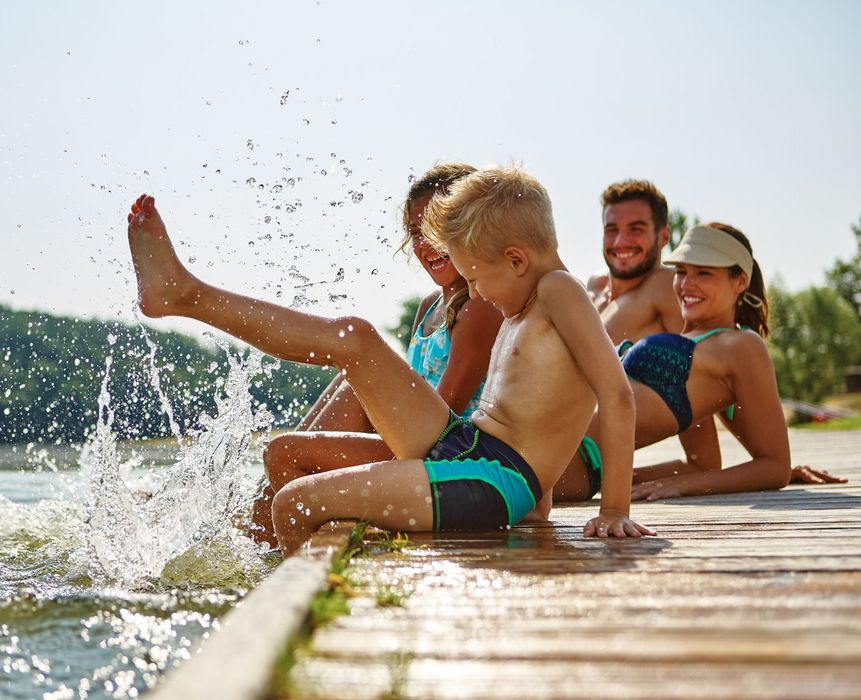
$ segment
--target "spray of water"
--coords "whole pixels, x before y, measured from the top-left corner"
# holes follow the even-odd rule
[[[251,351],[244,357],[234,354],[224,342],[215,341],[228,356],[229,370],[226,379],[217,381],[215,414],[201,414],[198,427],[181,442],[178,460],[163,473],[161,483],[144,502],[117,456],[109,389],[111,361],[109,356],[98,401],[99,414],[95,432],[81,455],[81,469],[86,491],[84,553],[88,575],[97,583],[135,590],[152,587],[160,581],[174,585],[239,581],[258,577],[261,563],[256,546],[233,526],[238,514],[246,509],[253,489],[243,487],[245,467],[251,462],[252,432],[269,430],[273,417],[265,407],[254,407],[249,388],[256,375],[271,371],[259,352]],[[156,377],[159,369],[151,358],[150,369]],[[162,393],[163,404],[170,404]]]

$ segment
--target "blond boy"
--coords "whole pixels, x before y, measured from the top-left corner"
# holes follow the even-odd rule
[[[395,454],[394,460],[307,476],[290,482],[274,497],[273,520],[281,551],[288,556],[322,524],[333,519],[363,518],[382,528],[397,530],[489,529],[514,525],[542,501],[569,462],[592,417],[597,400],[602,445],[606,443],[601,511],[584,526],[585,536],[637,536],[654,533],[628,519],[632,469],[634,406],[629,384],[585,289],[566,271],[558,256],[548,193],[535,179],[516,169],[487,168],[458,181],[449,196],[432,202],[423,234],[447,250],[454,265],[469,283],[470,293],[494,303],[506,316],[493,351],[480,409],[467,422],[452,415],[442,398],[407,365],[367,322],[357,317],[321,318],[212,287],[193,276],[178,259],[151,196],[141,195],[129,214],[129,240],[137,277],[141,310],[150,317],[177,315],[201,320],[284,360],[336,366],[353,387],[374,426]]]

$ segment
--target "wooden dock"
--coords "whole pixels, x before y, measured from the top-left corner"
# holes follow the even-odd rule
[[[861,432],[813,433],[792,432],[793,463],[821,467],[850,479],[849,484],[791,486],[779,492],[677,499],[633,506],[634,518],[657,529],[660,536],[638,540],[586,540],[581,535],[583,522],[596,512],[596,503],[554,508],[551,523],[480,535],[415,535],[407,551],[356,559],[352,571],[366,593],[352,600],[351,612],[316,632],[307,651],[298,654],[291,676],[289,698],[389,698],[861,698]],[[638,465],[674,458],[679,449],[673,440],[638,452]],[[741,461],[743,455],[730,439],[725,442],[725,462]]]

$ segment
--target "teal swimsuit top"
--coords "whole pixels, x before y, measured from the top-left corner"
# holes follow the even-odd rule
[[[419,323],[407,349],[406,358],[411,367],[423,377],[435,390],[442,377],[449,360],[451,345],[451,340],[445,322],[438,328],[427,336],[422,335],[424,323],[435,307],[439,304],[443,297],[441,296],[431,304]],[[467,417],[480,407],[478,401],[484,385],[484,379],[477,389],[475,394],[463,412],[463,417]]]
[[[678,432],[682,432],[689,427],[692,421],[692,411],[686,386],[692,363],[694,350],[699,343],[715,334],[736,329],[724,328],[717,328],[691,339],[681,335],[669,333],[661,333],[645,337],[635,343],[626,340],[617,347],[624,368],[629,378],[647,386],[657,393],[672,412],[678,423]]]

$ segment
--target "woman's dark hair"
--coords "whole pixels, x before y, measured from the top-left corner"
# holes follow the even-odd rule
[[[766,338],[769,333],[768,322],[768,305],[763,277],[759,264],[754,258],[752,271],[747,290],[740,295],[736,306],[735,323],[741,327],[748,327],[758,333],[761,337]],[[717,222],[712,222],[705,225],[725,232],[743,244],[753,257],[751,245],[746,235],[739,230],[729,225]],[[743,271],[741,267],[736,265],[729,268],[730,275],[737,278]],[[754,305],[745,298],[745,294],[753,295]],[[761,304],[755,305],[757,300],[761,301]]]
[[[412,182],[402,209],[402,222],[405,234],[399,249],[407,253],[412,239],[409,224],[409,207],[416,200],[429,193],[434,194],[446,195],[451,185],[460,179],[476,171],[475,167],[460,163],[438,163],[417,179]],[[469,289],[465,287],[456,292],[447,302],[445,317],[446,327],[450,333],[456,321],[458,313],[469,297]]]

